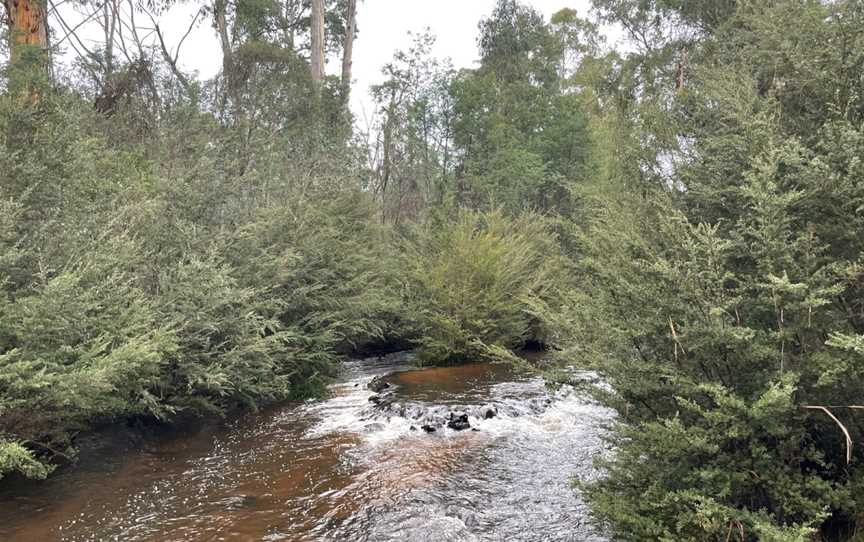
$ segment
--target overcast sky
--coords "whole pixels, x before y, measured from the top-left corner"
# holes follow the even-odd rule
[[[370,113],[368,90],[369,86],[382,81],[381,67],[391,60],[395,50],[407,48],[411,43],[409,32],[422,32],[427,26],[438,39],[434,53],[439,58],[450,58],[457,69],[474,65],[477,59],[476,39],[479,21],[491,13],[497,0],[359,0],[358,5],[358,24],[359,32],[354,51],[354,87],[352,106],[361,124],[365,113]],[[201,78],[206,79],[215,75],[221,67],[221,52],[210,21],[199,23],[183,44],[179,57],[182,68],[189,71],[197,70]],[[172,49],[186,31],[194,16],[194,6],[182,4],[160,18],[160,24]],[[564,7],[576,9],[581,16],[589,16],[590,0],[526,0],[548,18]],[[341,68],[339,62],[331,58],[327,71],[336,74]]]

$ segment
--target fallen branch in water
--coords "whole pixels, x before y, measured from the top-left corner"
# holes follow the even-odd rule
[[[34,446],[39,448],[65,460],[72,463],[72,457],[49,446],[45,444],[36,441],[30,440],[25,440],[20,443],[26,446]]]

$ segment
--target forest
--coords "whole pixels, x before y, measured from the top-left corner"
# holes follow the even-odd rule
[[[222,70],[211,80],[185,72],[155,20],[174,4],[169,0],[79,0],[104,40],[81,40],[51,0],[4,0],[0,86],[0,477],[43,479],[77,458],[79,437],[116,424],[168,424],[322,396],[347,357],[412,348],[425,365],[453,365],[477,359],[514,363],[521,348],[543,348],[555,359],[598,372],[606,384],[585,390],[616,414],[607,437],[615,452],[598,460],[604,476],[573,485],[613,541],[864,541],[864,19],[862,0],[593,0],[589,14],[564,7],[548,19],[524,0],[500,0],[478,27],[478,66],[460,70],[431,53],[437,36],[417,33],[412,47],[396,53],[373,89],[352,88],[353,41],[370,39],[356,21],[357,0],[214,0],[201,3],[198,19],[219,37]],[[375,123],[362,129],[349,106],[351,94],[370,91]],[[602,29],[621,28],[627,47],[611,44]],[[146,38],[126,21],[130,13],[153,28]],[[568,379],[550,363],[541,368],[551,381]],[[61,61],[56,52],[61,45],[75,49],[74,60]]]

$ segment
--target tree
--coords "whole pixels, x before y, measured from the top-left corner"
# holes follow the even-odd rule
[[[243,118],[243,101],[241,89],[241,75],[235,60],[234,46],[229,28],[228,10],[229,4],[228,0],[214,0],[213,7],[214,24],[220,41],[223,61],[222,68],[222,74],[225,81],[226,90],[225,95],[230,100],[234,118],[239,121]]]
[[[311,5],[311,33],[310,56],[310,71],[313,83],[317,86],[321,86],[325,73],[325,15],[324,0],[312,0]]]
[[[41,0],[4,0],[7,22],[13,47],[11,47],[13,63],[22,61],[22,57],[25,53],[26,46],[36,47],[38,53],[46,54],[48,47],[48,26],[45,8]]]
[[[572,356],[587,360],[608,379],[611,389],[596,391],[599,398],[619,412],[615,455],[603,462],[608,477],[585,486],[596,514],[620,540],[797,541],[820,539],[848,540],[861,530],[863,420],[859,408],[864,378],[861,361],[860,260],[864,248],[860,236],[862,114],[859,73],[850,78],[847,71],[862,62],[861,2],[600,2],[646,46],[610,66],[604,80],[615,83],[599,111],[629,129],[613,142],[609,157],[625,155],[625,163],[598,178],[589,221],[578,240],[580,275],[585,290],[577,296]],[[690,51],[686,85],[676,93],[671,49],[685,45]]]
[[[347,0],[345,18],[346,19],[344,40],[341,78],[342,98],[347,105],[349,102],[352,79],[353,53],[353,48],[356,32],[356,22],[357,0]]]
[[[33,78],[43,76],[47,73],[49,44],[47,15],[43,0],[4,0],[10,44],[10,62],[12,86],[30,94],[31,98],[35,98],[36,94],[32,86]]]
[[[481,21],[479,43],[481,62],[479,69],[463,71],[454,82],[452,89],[455,110],[454,139],[461,165],[457,182],[460,200],[466,205],[483,208],[502,206],[515,214],[528,208],[569,213],[573,210],[569,187],[576,181],[587,158],[586,127],[577,96],[567,90],[566,73],[561,69],[569,43],[559,37],[555,26],[546,23],[539,12],[515,0],[500,0],[490,17]]]
[[[429,209],[446,201],[452,193],[452,187],[448,186],[452,178],[454,162],[452,135],[453,110],[450,89],[454,74],[450,63],[433,58],[430,51],[435,39],[430,33],[416,35],[413,46],[407,51],[398,51],[383,70],[386,80],[372,89],[372,96],[376,105],[377,120],[372,135],[376,137],[370,145],[369,167],[371,171],[371,187],[379,199],[382,222],[394,224],[421,220]]]

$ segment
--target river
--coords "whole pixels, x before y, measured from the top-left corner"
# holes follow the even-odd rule
[[[409,353],[346,362],[344,374],[327,399],[283,406],[186,431],[146,438],[124,439],[88,451],[76,467],[64,469],[44,482],[0,482],[0,540],[25,541],[353,541],[564,541],[597,542],[605,540],[589,520],[586,507],[572,487],[573,480],[597,476],[592,459],[606,451],[601,436],[612,413],[569,389],[550,391],[536,375],[504,365],[478,364],[416,370]],[[459,431],[447,427],[453,412],[466,415],[471,428]],[[367,386],[376,375],[385,388],[374,404]]]

